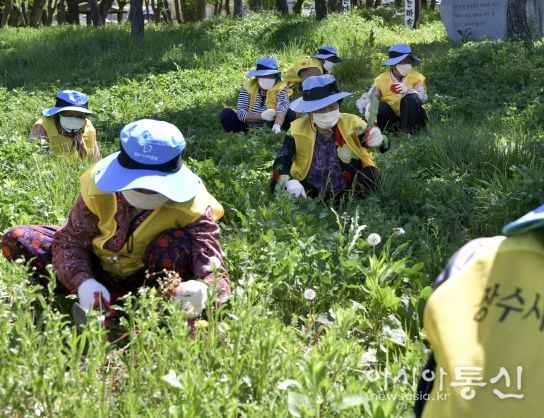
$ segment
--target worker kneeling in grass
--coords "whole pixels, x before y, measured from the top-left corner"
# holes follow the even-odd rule
[[[80,194],[71,211],[68,222],[64,227],[17,225],[2,236],[2,252],[10,260],[22,258],[30,261],[39,274],[47,275],[46,266],[51,263],[58,280],[67,290],[79,294],[79,308],[85,313],[90,309],[102,306],[108,307],[118,297],[143,285],[146,280],[146,271],[160,274],[164,269],[176,271],[183,281],[171,284],[168,296],[178,298],[189,319],[201,315],[206,303],[208,287],[217,291],[217,301],[225,302],[230,293],[229,279],[225,269],[220,246],[220,230],[216,222],[224,213],[222,206],[207,191],[200,178],[188,169],[181,157],[186,144],[182,134],[173,124],[154,120],[140,120],[126,125],[121,132],[121,150],[101,160],[80,177]]]
[[[382,147],[384,138],[379,128],[369,126],[358,116],[340,112],[340,102],[352,93],[339,91],[334,76],[330,75],[308,77],[302,82],[303,96],[292,103],[291,107],[294,111],[307,113],[304,117],[294,120],[288,132],[273,164],[272,188],[285,188],[289,194],[298,197],[315,197],[321,194],[327,196],[343,194],[353,189],[358,196],[362,197],[375,190],[377,181],[377,168],[370,156],[369,149]]]

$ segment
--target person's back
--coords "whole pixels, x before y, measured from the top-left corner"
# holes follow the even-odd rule
[[[504,228],[505,235],[474,240],[461,249],[453,258],[437,282],[435,290],[427,304],[424,317],[425,331],[433,352],[431,364],[420,383],[420,397],[427,393],[427,402],[416,404],[416,415],[426,417],[512,417],[516,416],[535,417],[543,415],[540,394],[544,379],[539,366],[544,345],[544,229],[535,216],[544,211],[544,206]],[[432,389],[421,392],[425,380],[431,381]]]

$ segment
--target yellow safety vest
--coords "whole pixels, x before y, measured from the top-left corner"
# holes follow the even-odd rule
[[[425,308],[424,317],[424,328],[433,351],[436,362],[435,378],[432,391],[423,411],[423,417],[457,418],[462,417],[539,417],[543,416],[542,395],[544,376],[541,365],[544,348],[544,231],[538,229],[516,236],[509,237],[499,236],[485,240],[483,245],[467,263],[433,292]],[[521,396],[502,399],[504,395]]]
[[[308,114],[302,118],[297,119],[291,123],[290,131],[287,133],[295,139],[296,155],[291,167],[290,173],[292,177],[298,180],[305,179],[310,169],[313,158],[313,154],[315,143],[315,137],[316,133],[310,120]],[[366,129],[366,123],[359,117],[355,115],[345,113],[341,113],[339,121],[337,125],[344,140],[349,150],[357,158],[361,160],[363,167],[371,166],[375,167],[374,163],[371,159],[368,150],[361,146],[358,135]]]
[[[393,93],[390,88],[394,83],[391,77],[391,70],[387,70],[375,78],[374,83],[377,87],[381,95],[381,100],[389,104],[392,108],[397,116],[400,116],[400,103],[402,98],[401,94]],[[420,73],[414,70],[412,70],[402,81],[410,90],[421,84],[425,84],[425,77]]]
[[[311,57],[306,57],[296,62],[285,72],[284,72],[282,76],[283,80],[287,82],[289,86],[291,86],[302,81],[302,79],[299,75],[299,72],[303,69],[316,67],[322,75],[324,71],[321,61],[317,58]]]
[[[74,155],[79,158],[79,154],[77,148],[74,143],[73,139],[60,133],[57,128],[54,117],[43,117],[35,122],[34,126],[39,125],[43,126],[47,134],[50,149],[54,154],[61,155]],[[96,131],[90,120],[86,118],[84,127],[82,133],[82,140],[87,158],[94,159],[94,149],[96,142]]]
[[[265,101],[267,109],[277,109],[277,97],[280,92],[287,87],[287,83],[283,81],[278,81],[272,88],[266,91],[266,97]],[[259,87],[258,83],[256,79],[252,79],[243,84],[243,88],[247,91],[250,96],[249,111],[251,112],[256,101],[259,91]]]
[[[80,179],[82,198],[89,210],[98,217],[98,234],[92,239],[93,253],[99,257],[105,270],[118,277],[127,277],[144,267],[142,260],[148,246],[160,233],[173,228],[183,228],[195,221],[202,216],[208,206],[212,206],[214,219],[218,220],[223,216],[224,212],[223,208],[215,198],[203,187],[193,199],[180,203],[168,201],[155,210],[138,226],[118,253],[107,249],[104,246],[108,240],[112,238],[118,228],[115,218],[117,210],[117,201],[116,194],[103,192],[97,188],[94,180],[96,165],[85,172]],[[130,240],[130,249],[127,247]]]

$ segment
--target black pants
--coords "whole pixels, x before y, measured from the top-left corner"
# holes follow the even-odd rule
[[[428,118],[427,114],[417,94],[409,94],[401,99],[400,108],[400,119],[395,113],[389,104],[380,100],[377,122],[378,126],[382,132],[386,130],[396,123],[400,121],[400,128],[404,131],[411,133],[425,126],[427,122]]]
[[[359,199],[363,199],[376,191],[378,182],[378,173],[376,167],[369,166],[358,170],[350,189],[336,193],[332,193],[328,192],[324,193],[320,190],[314,188],[304,181],[301,182],[305,189],[306,195],[309,197],[315,198],[321,195],[326,199],[330,199],[331,198],[339,200],[342,196],[347,194],[353,191],[354,197]]]

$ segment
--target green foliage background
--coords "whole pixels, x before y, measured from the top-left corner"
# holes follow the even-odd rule
[[[78,192],[78,177],[86,165],[49,157],[43,148],[26,140],[30,127],[60,88],[73,88],[89,94],[103,156],[116,150],[121,126],[139,118],[158,118],[178,125],[188,141],[187,161],[227,210],[221,224],[225,251],[235,297],[221,312],[208,308],[209,327],[190,336],[178,311],[148,291],[126,301],[124,318],[115,337],[92,324],[79,333],[69,325],[68,301],[31,283],[23,266],[0,261],[0,410],[4,415],[137,416],[410,416],[414,379],[394,383],[389,375],[420,370],[427,354],[421,329],[423,306],[430,293],[430,283],[456,248],[475,236],[499,234],[502,225],[543,202],[544,45],[540,42],[449,42],[437,15],[427,14],[419,31],[407,31],[396,16],[366,11],[332,17],[320,23],[305,17],[282,18],[270,13],[254,14],[240,21],[223,17],[184,26],[147,26],[144,41],[131,44],[128,25],[110,26],[105,29],[54,27],[37,30],[7,28],[0,32],[0,231],[24,223],[63,224]],[[283,138],[265,129],[245,135],[225,134],[216,116],[225,104],[233,106],[245,74],[259,56],[275,56],[282,68],[324,43],[335,45],[344,61],[334,69],[341,89],[356,93],[342,103],[342,111],[356,113],[355,100],[381,70],[389,44],[408,41],[423,62],[419,70],[428,77],[430,126],[418,137],[396,134],[392,151],[376,157],[382,176],[380,192],[365,201],[347,199],[338,208],[319,200],[297,202],[280,193],[270,200],[264,191],[273,158]],[[373,231],[382,235],[383,243],[372,249],[364,239]],[[306,288],[316,289],[317,297],[311,303],[301,297]],[[378,393],[387,393],[392,399],[372,399]],[[402,236],[392,232],[400,226],[407,232]]]

